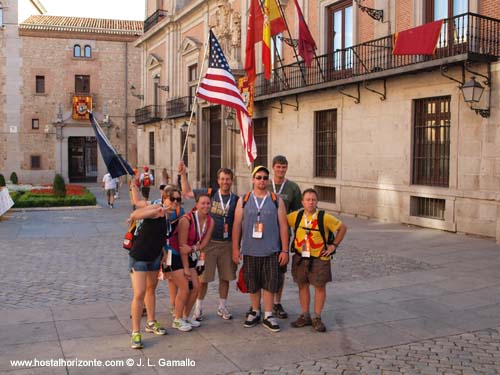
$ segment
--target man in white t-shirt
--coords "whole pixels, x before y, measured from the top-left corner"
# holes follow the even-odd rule
[[[104,190],[105,189],[107,197],[108,202],[108,206],[109,208],[113,208],[114,202],[114,196],[116,191],[118,179],[116,178],[112,178],[109,172],[103,176],[102,182],[102,186]]]

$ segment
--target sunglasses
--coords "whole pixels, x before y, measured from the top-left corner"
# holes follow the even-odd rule
[[[176,202],[180,203],[182,202],[182,198],[180,197],[169,197],[169,200],[172,202]]]
[[[262,180],[260,179],[267,181],[265,180],[269,180],[269,176],[267,175],[260,175],[253,177],[257,180]]]

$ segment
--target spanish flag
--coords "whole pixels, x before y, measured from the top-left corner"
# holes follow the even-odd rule
[[[443,20],[432,22],[394,34],[395,40],[393,51],[393,55],[433,55],[435,51],[441,29],[443,24]]]
[[[271,37],[285,30],[286,30],[286,25],[279,10],[276,0],[264,0],[264,16],[262,40],[263,41],[262,48],[262,56],[264,68],[264,75],[267,80],[270,80],[271,68]]]

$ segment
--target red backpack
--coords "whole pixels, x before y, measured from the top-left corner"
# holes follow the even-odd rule
[[[151,183],[151,181],[149,173],[145,172],[147,173],[144,173],[143,182],[143,186],[146,187],[150,187]]]

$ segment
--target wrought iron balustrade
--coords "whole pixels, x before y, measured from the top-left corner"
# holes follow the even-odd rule
[[[135,114],[135,122],[137,125],[141,125],[161,121],[162,119],[162,107],[158,105],[149,105],[144,107],[136,109]]]
[[[187,116],[191,113],[191,108],[194,98],[191,96],[185,96],[187,97],[182,97],[171,99],[166,102],[166,118],[175,118],[180,117]]]
[[[407,67],[404,72],[421,69],[419,64],[435,60],[438,66],[440,61],[455,56],[475,60],[486,59],[492,61],[500,57],[500,20],[471,13],[467,13],[444,20],[434,55],[393,55],[394,35],[389,36],[369,41],[341,50],[315,57],[312,62],[310,67],[306,69],[304,61],[283,66],[274,69],[270,80],[265,80],[263,74],[258,74],[255,84],[255,99],[277,93],[287,94],[287,91],[308,87],[312,91],[319,85],[349,79],[353,82],[370,79],[369,74],[384,72],[376,75],[380,78],[402,73],[400,68]],[[350,82],[343,81],[342,85]]]
[[[150,16],[144,21],[144,33],[145,33],[155,25],[162,19],[167,16],[167,11],[165,10],[157,10]]]

